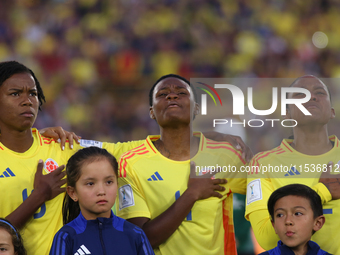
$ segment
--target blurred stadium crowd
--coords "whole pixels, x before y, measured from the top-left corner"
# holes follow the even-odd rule
[[[147,134],[158,133],[156,124],[148,118],[148,90],[162,74],[176,73],[189,79],[193,77],[249,77],[294,78],[306,74],[313,74],[319,77],[332,78],[340,77],[340,27],[339,2],[330,0],[313,1],[255,0],[251,1],[197,0],[55,0],[1,0],[0,5],[0,61],[15,59],[30,67],[37,75],[45,92],[47,101],[36,123],[37,128],[60,125],[66,129],[74,131],[83,137],[109,141],[121,141],[145,138]],[[259,144],[258,140],[249,137],[248,142],[254,151],[264,150],[277,145],[268,139]],[[332,86],[332,90],[335,94],[339,88]],[[334,107],[340,109],[335,101],[333,98]]]

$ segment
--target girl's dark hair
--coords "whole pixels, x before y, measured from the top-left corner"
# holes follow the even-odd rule
[[[0,218],[0,229],[4,229],[5,230],[10,234],[14,248],[15,254],[18,255],[27,255],[26,249],[24,247],[22,238],[20,234],[16,228],[7,220],[3,218]]]
[[[9,78],[13,75],[15,74],[26,73],[30,74],[33,78],[35,82],[35,84],[37,88],[39,104],[39,110],[41,110],[40,106],[45,102],[46,102],[44,94],[39,82],[32,70],[28,68],[24,65],[16,61],[8,61],[4,62],[0,62],[0,86]]]
[[[79,179],[81,175],[81,169],[85,162],[87,164],[94,162],[104,159],[108,160],[114,170],[116,176],[118,179],[118,164],[116,158],[105,149],[100,148],[96,147],[89,147],[77,151],[74,155],[70,157],[66,166],[67,186],[75,187],[76,183]],[[63,223],[66,224],[73,220],[79,215],[80,211],[79,203],[71,199],[69,195],[66,195],[63,202]]]

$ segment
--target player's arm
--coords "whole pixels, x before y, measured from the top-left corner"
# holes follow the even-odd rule
[[[34,185],[34,189],[30,196],[17,208],[10,214],[5,218],[8,220],[15,226],[20,230],[25,224],[34,214],[40,207],[44,202],[52,199],[61,193],[66,189],[61,187],[66,183],[65,175],[65,171],[61,171],[64,169],[64,165],[59,167],[51,173],[44,176],[42,172],[44,163],[41,159],[38,164],[37,171],[35,175]]]
[[[66,140],[70,141],[69,142],[70,149],[73,149],[73,141],[74,141],[79,144],[79,141],[81,137],[76,135],[74,132],[70,132],[65,130],[61,127],[60,126],[58,127],[50,127],[44,128],[39,131],[41,135],[45,136],[46,137],[55,139],[60,144],[63,151],[65,147]]]
[[[203,132],[204,136],[210,139],[217,141],[225,141],[230,143],[234,148],[238,150],[242,150],[242,158],[248,163],[253,156],[253,154],[251,150],[244,142],[241,137],[233,135],[225,134],[213,131],[209,131],[211,132]]]
[[[274,228],[273,228],[268,210],[264,209],[260,210],[258,210],[250,213],[248,216],[249,220],[251,223],[252,228],[257,241],[262,248],[266,250],[272,249],[276,246],[279,239],[275,232]]]
[[[177,229],[188,214],[197,200],[205,199],[211,197],[215,197],[222,198],[222,195],[216,191],[223,191],[226,189],[220,185],[228,182],[224,179],[215,179],[207,178],[208,174],[203,178],[189,178],[187,190],[165,211],[153,220],[145,217],[137,217],[129,218],[128,221],[142,228],[149,240],[152,247],[156,248],[170,237]],[[195,167],[192,163],[191,170],[195,174]]]
[[[253,229],[256,239],[261,247],[266,250],[272,249],[276,246],[279,239],[271,223],[271,219],[269,213],[267,209],[267,202],[271,194],[274,190],[270,179],[263,178],[253,179],[248,178],[247,183],[247,187],[246,210],[245,217],[249,220]]]
[[[334,200],[339,199],[340,197],[340,176],[339,174],[335,175],[331,175],[332,171],[333,164],[334,163],[330,162],[327,165],[327,171],[322,173],[319,180],[319,183],[315,185],[312,187],[319,195],[321,199],[323,204],[328,202],[333,199]]]
[[[46,137],[55,139],[56,141],[60,141],[62,150],[64,150],[66,141],[68,139],[70,148],[73,149],[73,140],[82,147],[95,146],[100,147],[106,149],[110,153],[115,156],[116,159],[119,159],[121,155],[125,152],[137,147],[141,145],[145,140],[132,141],[128,142],[119,143],[109,143],[103,142],[105,143],[94,141],[81,139],[81,137],[77,135],[73,132],[64,131],[62,127],[49,127],[43,129],[39,131],[42,135]],[[91,143],[85,143],[89,141]]]

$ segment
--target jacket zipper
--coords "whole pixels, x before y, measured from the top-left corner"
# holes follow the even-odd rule
[[[103,239],[102,234],[103,223],[99,221],[99,235],[100,239],[103,252],[103,255],[106,255],[106,251]]]

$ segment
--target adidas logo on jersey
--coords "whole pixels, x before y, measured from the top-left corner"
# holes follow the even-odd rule
[[[163,181],[163,179],[158,172],[155,172],[152,176],[151,174],[151,178],[146,179],[149,181],[159,181],[157,180],[162,181]]]
[[[84,246],[86,245],[81,245],[79,249],[78,249],[76,253],[74,253],[74,255],[78,255],[91,254],[91,252]]]
[[[0,176],[0,178],[11,177],[15,177],[15,174],[9,169],[11,168],[7,168]]]
[[[289,176],[300,175],[300,173],[295,167],[291,167],[291,171],[290,169],[284,176]]]

